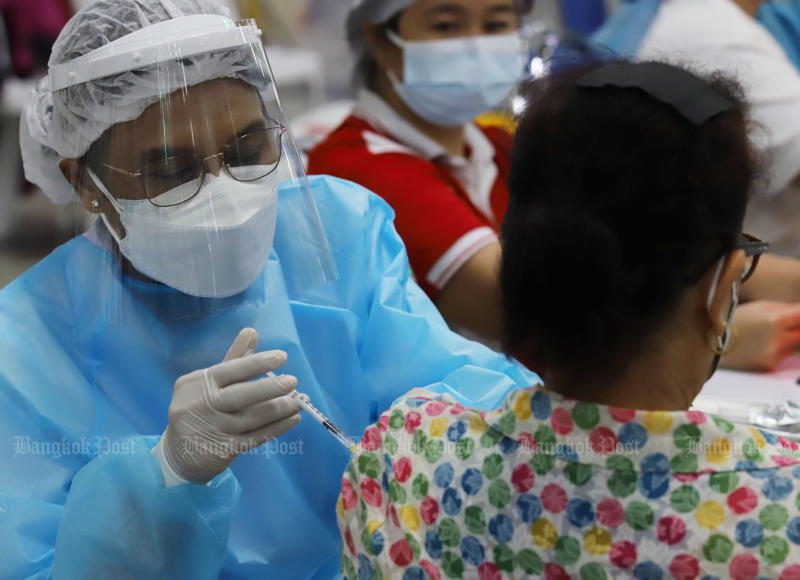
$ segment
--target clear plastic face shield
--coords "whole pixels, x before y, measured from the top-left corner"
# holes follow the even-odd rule
[[[60,166],[86,207],[99,216],[106,228],[95,224],[89,236],[117,253],[116,279],[150,296],[163,317],[182,318],[225,307],[225,303],[253,296],[269,297],[312,288],[333,280],[336,276],[305,172],[281,107],[258,28],[251,20],[237,23],[223,16],[199,15],[172,19],[134,32],[68,63],[49,69],[54,105],[69,108],[71,102],[95,101],[108,129],[100,135],[79,135],[75,143],[91,143],[87,151],[80,147]],[[98,124],[87,122],[87,132]]]

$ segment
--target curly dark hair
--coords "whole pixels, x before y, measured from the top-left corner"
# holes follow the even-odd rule
[[[627,360],[674,310],[686,289],[696,284],[721,256],[733,250],[740,234],[748,198],[758,175],[759,164],[748,138],[747,106],[740,86],[733,80],[716,74],[705,78],[690,72],[734,105],[697,127],[677,111],[638,88],[578,88],[576,80],[607,62],[573,68],[532,84],[526,92],[527,104],[515,140],[509,184],[511,198],[502,231],[503,257],[500,279],[505,315],[505,349],[536,367],[576,371],[608,371]]]

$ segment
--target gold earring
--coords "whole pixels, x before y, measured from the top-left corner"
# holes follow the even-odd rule
[[[726,322],[722,324],[726,330],[730,328],[731,332],[730,339],[728,345],[723,349],[718,346],[719,336],[713,333],[715,329],[711,328],[709,330],[709,335],[711,338],[711,344],[710,349],[715,355],[722,356],[726,356],[732,351],[738,336],[738,332],[734,325]]]

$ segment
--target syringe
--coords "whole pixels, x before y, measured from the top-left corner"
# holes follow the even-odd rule
[[[294,390],[288,394],[301,405],[305,411],[309,414],[328,431],[331,435],[351,452],[354,452],[358,445],[345,434],[328,418],[307,400],[307,396]],[[268,372],[266,376],[275,376],[274,372]]]

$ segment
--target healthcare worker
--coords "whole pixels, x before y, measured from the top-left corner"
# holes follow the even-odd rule
[[[362,0],[353,6],[347,19],[347,36],[357,63],[354,81],[360,92],[352,115],[309,155],[309,173],[334,175],[357,182],[383,197],[395,209],[397,230],[406,244],[414,275],[450,324],[491,339],[500,337],[498,294],[495,281],[500,252],[498,233],[508,199],[507,179],[512,136],[503,129],[478,127],[472,120],[501,103],[521,76],[524,69],[517,32],[521,15],[531,9],[531,3],[514,0]]]
[[[358,186],[329,178],[306,179],[280,106],[257,28],[251,23],[235,23],[211,0],[100,0],[74,15],[54,45],[47,76],[37,85],[25,108],[20,131],[26,175],[59,204],[77,200],[99,218],[88,232],[65,244],[0,292],[0,409],[0,578],[334,578],[339,570],[339,540],[335,520],[336,497],[349,452],[313,420],[299,421],[295,387],[347,434],[356,434],[408,389],[427,386],[476,406],[491,407],[511,388],[536,383],[538,379],[501,356],[451,333],[433,306],[408,276],[408,262],[387,204]]]

